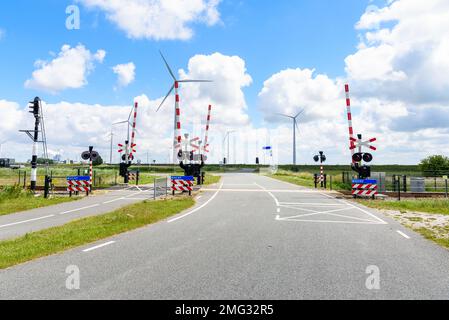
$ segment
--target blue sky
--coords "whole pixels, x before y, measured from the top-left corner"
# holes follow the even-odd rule
[[[23,103],[35,95],[43,95],[48,102],[66,101],[108,105],[129,104],[133,97],[145,92],[150,98],[156,98],[165,94],[170,81],[158,54],[159,49],[163,50],[173,68],[185,68],[189,58],[198,53],[208,54],[219,52],[228,55],[237,55],[244,59],[249,73],[253,79],[253,84],[244,90],[253,120],[261,118],[259,114],[252,111],[257,103],[257,95],[266,80],[274,73],[289,67],[314,68],[320,73],[335,77],[344,74],[344,58],[354,50],[358,40],[354,26],[366,8],[368,1],[353,0],[335,1],[278,1],[275,5],[270,0],[252,0],[244,1],[224,0],[219,6],[222,22],[211,27],[199,24],[193,26],[195,34],[192,39],[186,41],[174,40],[140,40],[130,39],[112,23],[99,10],[89,10],[81,6],[81,30],[69,30],[65,28],[66,8],[73,1],[49,0],[33,1],[20,0],[1,3],[0,28],[6,30],[6,35],[0,43],[0,67],[4,76],[0,79],[0,96],[4,99]],[[51,60],[50,51],[58,53],[63,44],[74,46],[81,42],[92,51],[103,49],[107,51],[106,60],[88,77],[89,85],[77,90],[69,89],[54,96],[24,88],[24,81],[30,77],[37,59]],[[113,65],[133,61],[137,66],[136,81],[128,87],[112,91],[116,78],[110,69]]]
[[[444,119],[448,119],[449,81],[442,75],[449,73],[448,37],[449,5],[447,0],[431,0],[426,4],[419,0],[298,0],[292,1],[238,0],[125,0],[108,1],[104,0],[3,1],[0,5],[0,112],[4,122],[0,124],[0,140],[9,140],[7,150],[16,157],[26,159],[30,149],[25,138],[17,134],[17,129],[29,125],[29,115],[23,111],[29,100],[39,95],[47,104],[52,153],[64,153],[63,157],[74,158],[87,143],[97,144],[104,154],[109,143],[103,138],[113,121],[122,119],[135,98],[142,103],[140,149],[150,150],[159,161],[165,159],[173,137],[173,109],[169,106],[156,115],[155,109],[172,83],[157,51],[162,50],[176,73],[181,68],[188,76],[207,78],[213,74],[214,85],[189,85],[181,90],[183,130],[195,132],[194,122],[205,118],[205,107],[210,103],[214,104],[213,123],[215,143],[213,162],[223,157],[222,140],[227,130],[238,129],[237,150],[249,149],[247,158],[252,159],[257,152],[254,146],[273,142],[280,163],[291,163],[291,124],[273,115],[277,113],[296,113],[300,106],[306,109],[301,119],[297,150],[299,163],[309,163],[318,149],[327,149],[329,163],[348,163],[349,151],[343,87],[344,81],[351,84],[355,132],[378,138],[376,161],[380,163],[415,163],[427,155],[449,148]],[[118,86],[118,78],[112,67],[135,64],[135,74],[126,85]],[[75,4],[80,8],[81,30],[68,30],[66,8]],[[95,121],[96,130],[85,130]],[[49,91],[60,83],[62,89]],[[128,68],[124,75],[132,75]],[[33,85],[24,86],[31,79]],[[65,54],[63,61],[54,65]]]

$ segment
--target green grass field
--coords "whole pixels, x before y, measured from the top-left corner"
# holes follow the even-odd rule
[[[270,176],[270,177],[286,182],[306,187],[314,187],[314,178],[313,174],[305,172],[303,173],[297,173],[281,170],[276,173],[277,174],[271,175]]]
[[[101,216],[90,217],[71,222],[65,225],[31,233],[16,239],[3,241],[0,242],[0,269],[6,268],[38,258],[46,256],[103,239],[151,224],[169,217],[193,206],[195,201],[189,197],[185,197],[176,199],[144,202],[132,205]]]
[[[45,199],[42,197],[36,197],[32,194],[28,192],[23,191],[20,187],[14,186],[10,187],[0,187],[0,216],[23,211],[49,206],[61,203],[74,201],[79,199],[75,197],[70,198],[68,197],[53,197],[49,199]]]
[[[410,211],[411,212],[419,212],[439,214],[449,215],[449,199],[416,199],[412,200],[390,201],[391,200],[383,201],[361,201],[362,204],[373,208],[379,209],[396,210],[404,212]]]
[[[314,179],[314,175],[309,172],[295,172],[284,170],[280,170],[275,174],[269,176],[272,178],[298,185],[311,188],[315,188]],[[342,175],[334,175],[328,174],[327,189],[330,190],[331,188],[331,178],[332,180],[332,190],[350,190],[351,186],[350,184],[342,182]]]
[[[222,177],[218,175],[206,174],[205,178],[204,185],[211,185],[220,182],[221,178]]]

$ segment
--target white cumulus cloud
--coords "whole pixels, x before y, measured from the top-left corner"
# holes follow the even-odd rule
[[[205,118],[205,113],[208,105],[212,104],[214,107],[213,113],[214,123],[231,127],[235,127],[249,124],[249,118],[247,112],[247,106],[243,89],[252,83],[252,78],[247,72],[244,60],[237,56],[229,56],[218,53],[214,53],[210,55],[195,55],[189,61],[187,70],[179,70],[180,79],[207,80],[212,80],[212,83],[190,84],[181,84],[181,97],[188,122],[194,121],[195,116],[200,115]]]
[[[117,0],[77,0],[88,8],[96,8],[105,12],[108,19],[117,25],[118,28],[126,32],[127,36],[131,38],[138,39],[173,40],[185,40],[190,39],[193,35],[193,31],[191,25],[197,23],[204,23],[208,25],[213,25],[220,21],[220,15],[218,11],[218,6],[221,0]]]
[[[43,90],[54,94],[67,89],[76,89],[85,86],[88,82],[87,77],[95,67],[95,63],[102,63],[106,55],[105,50],[99,50],[95,53],[90,52],[84,45],[80,44],[75,47],[68,45],[63,45],[57,57],[50,61],[37,60],[35,64],[36,69],[32,74],[32,78],[25,81],[25,87],[34,89]]]
[[[275,114],[279,113],[294,116],[304,108],[304,113],[301,120],[305,121],[322,120],[327,118],[336,118],[343,111],[339,107],[339,99],[341,95],[341,88],[336,81],[323,74],[315,75],[312,69],[296,69],[287,69],[273,75],[269,79],[264,82],[264,86],[259,93],[260,109],[264,114],[266,119],[272,121],[284,119]]]
[[[124,64],[120,64],[113,67],[113,71],[118,77],[118,85],[122,87],[126,87],[127,86],[135,80],[135,70],[136,68],[134,63],[130,62],[131,63]]]

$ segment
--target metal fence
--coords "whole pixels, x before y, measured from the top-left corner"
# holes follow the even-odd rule
[[[16,171],[12,171],[7,174],[0,174],[0,186],[7,186],[18,185],[27,188],[30,184],[30,176],[29,172],[25,171],[18,170]],[[98,188],[112,186],[117,185],[118,181],[118,172],[105,172],[101,170],[94,170],[92,180],[93,186]],[[52,185],[56,188],[62,188],[67,186],[67,178],[68,174],[61,175],[61,173],[55,174],[50,170],[49,175],[52,180]],[[44,186],[45,180],[45,174],[37,174],[37,186]],[[79,170],[74,170],[73,175],[84,175],[84,172]]]
[[[448,181],[447,176],[426,176],[408,175],[390,174],[378,172],[373,172],[371,178],[378,181],[379,192],[391,192],[414,193],[433,193],[444,194],[447,198],[448,194]],[[343,183],[351,183],[352,179],[357,177],[351,172],[342,172],[342,179]]]
[[[168,182],[168,178],[155,178],[154,181],[153,189],[154,191],[154,199],[161,197],[167,197],[168,193],[168,187],[169,189]]]

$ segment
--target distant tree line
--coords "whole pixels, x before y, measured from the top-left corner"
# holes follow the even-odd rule
[[[445,174],[449,174],[449,158],[445,156],[441,155],[433,155],[421,160],[421,161],[419,165],[421,170],[425,173],[433,173],[436,175]]]

